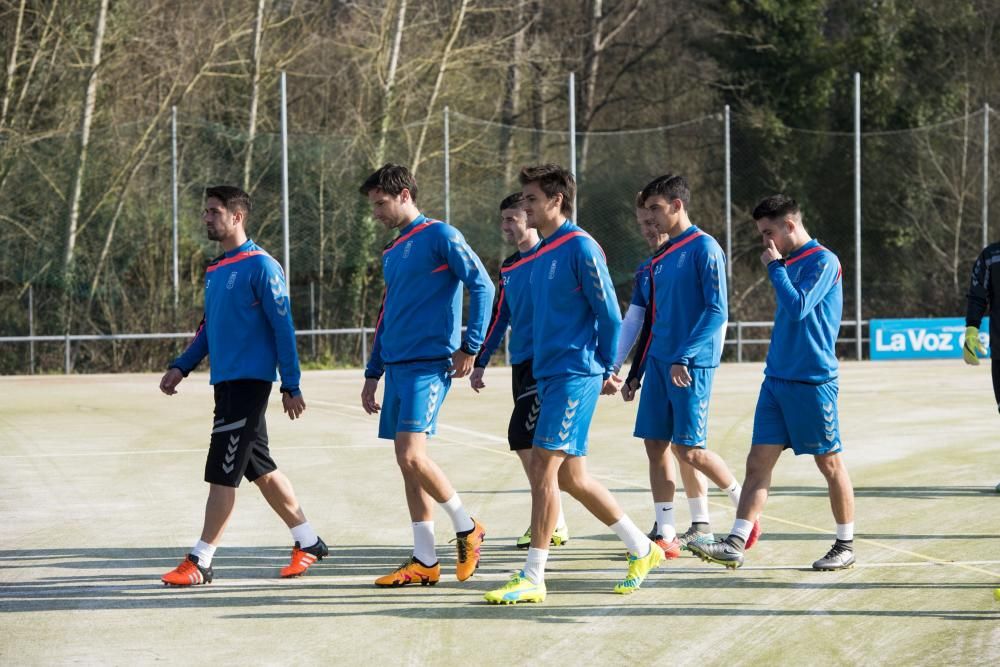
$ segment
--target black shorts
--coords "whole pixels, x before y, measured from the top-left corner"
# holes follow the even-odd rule
[[[205,482],[230,487],[238,487],[243,477],[252,482],[277,468],[269,453],[265,413],[273,382],[254,380],[235,380],[219,383],[214,386],[215,402],[214,422],[205,470]]]
[[[998,411],[1000,411],[1000,358],[991,360],[991,368],[992,380],[995,398],[997,402]]]
[[[540,399],[537,392],[537,384],[532,371],[532,360],[526,361],[512,365],[512,389],[514,405],[508,428],[508,441],[512,451],[531,449],[540,408]]]

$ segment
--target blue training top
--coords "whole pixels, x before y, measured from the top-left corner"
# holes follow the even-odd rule
[[[206,269],[204,317],[194,339],[185,351],[170,364],[188,375],[206,355],[210,356],[210,384],[239,379],[253,379],[273,382],[276,378],[276,365],[281,369],[281,391],[289,391],[294,397],[299,394],[300,372],[288,291],[282,269],[278,262],[250,239],[238,247],[215,259]]]
[[[839,365],[835,350],[835,343],[840,330],[843,302],[842,270],[837,256],[815,240],[811,240],[782,260],[771,261],[767,267],[771,282],[775,289],[777,306],[771,340],[766,360],[765,375],[786,380],[813,383],[822,383],[838,377]]]
[[[560,228],[543,241],[538,251],[522,261],[531,264],[530,282],[533,305],[533,374],[537,379],[564,375],[611,375],[621,326],[621,315],[603,251],[590,235],[568,219]]]
[[[724,253],[715,239],[693,226],[661,247],[650,263],[651,287],[650,301],[653,307],[647,309],[639,344],[640,356],[633,364],[636,372],[629,375],[641,377],[647,355],[669,364],[678,364],[693,368],[716,368],[721,360],[725,327],[728,317],[727,290]]]
[[[414,221],[401,229],[399,234],[383,251],[383,271],[386,287],[378,317],[372,351],[365,372],[365,378],[381,378],[385,364],[449,358],[459,348],[474,356],[482,345],[495,289],[480,259],[470,248],[459,230],[449,224],[419,215]],[[470,293],[469,313],[464,342],[461,342],[462,293],[459,284],[464,284]]]
[[[634,277],[633,288],[630,304],[644,309],[648,306],[650,291],[650,282],[651,280],[649,268],[653,258],[652,256],[643,261],[636,269]]]
[[[503,339],[509,323],[511,330],[509,344],[510,364],[517,364],[531,359],[533,351],[532,330],[532,303],[529,291],[530,283],[530,267],[521,260],[532,255],[540,248],[540,242],[526,252],[516,252],[503,261],[500,272],[499,286],[488,331],[483,346],[474,364],[479,367],[487,367],[491,357]]]

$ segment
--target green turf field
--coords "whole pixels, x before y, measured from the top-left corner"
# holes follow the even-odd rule
[[[730,572],[686,555],[656,570],[637,594],[622,598],[611,591],[625,570],[623,546],[568,496],[564,500],[572,540],[549,556],[547,603],[496,608],[481,602],[483,592],[502,583],[524,560],[512,543],[528,525],[530,499],[523,473],[504,440],[510,401],[508,369],[489,369],[483,395],[458,380],[443,408],[433,454],[488,532],[481,569],[469,582],[455,582],[447,516],[436,516],[443,578],[435,588],[380,590],[370,582],[408,557],[411,531],[390,443],[375,439],[377,420],[360,411],[360,371],[309,372],[302,381],[308,408],[302,421],[288,422],[274,401],[269,416],[272,451],[333,553],[300,580],[276,579],[290,552],[290,535],[251,485],[243,484],[234,518],[215,557],[216,582],[192,589],[163,588],[158,576],[178,563],[199,534],[206,490],[202,478],[212,407],[206,374],[190,376],[171,399],[158,393],[155,375],[0,377],[0,664],[138,664],[154,663],[511,665],[796,664],[1000,664],[1000,604],[992,596],[1000,581],[1000,419],[993,404],[988,365],[970,369],[959,362],[844,363],[840,407],[844,442],[857,496],[857,567],[847,572],[817,573],[808,568],[831,544],[833,525],[823,481],[810,458],[783,455],[762,522],[765,533],[741,570]],[[643,529],[653,521],[644,450],[631,435],[635,406],[607,396],[600,403],[591,434],[590,467]],[[727,364],[716,375],[708,438],[741,480],[761,371],[760,364]],[[713,527],[726,534],[734,515],[727,497],[712,489]],[[687,504],[679,493],[676,514],[679,527],[688,525]]]

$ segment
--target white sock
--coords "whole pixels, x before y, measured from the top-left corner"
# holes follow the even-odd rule
[[[655,502],[654,505],[658,534],[668,543],[676,537],[673,504],[672,502]]]
[[[710,523],[710,515],[708,501],[708,496],[699,496],[697,497],[688,497],[688,501],[691,517],[691,523]]]
[[[190,554],[197,556],[199,565],[206,568],[210,566],[216,549],[215,545],[209,544],[203,541],[199,540],[195,545],[190,552]]]
[[[627,515],[623,515],[619,520],[610,527],[619,538],[625,543],[627,550],[635,556],[641,558],[647,556],[649,553],[651,542],[647,536],[637,527]]]
[[[836,524],[836,531],[837,539],[847,541],[854,539],[854,522],[843,524]]]
[[[308,521],[307,521],[290,529],[292,535],[293,541],[298,542],[300,548],[305,548],[313,546],[318,542],[318,536]]]
[[[738,506],[741,492],[742,488],[738,482],[734,478],[734,481],[731,486],[723,490],[728,494],[730,499],[734,506]]]
[[[441,505],[448,514],[453,524],[456,533],[468,531],[473,529],[475,524],[461,502],[457,491],[452,497]]]
[[[747,520],[737,518],[734,523],[733,527],[730,534],[738,536],[742,538],[745,543],[753,529],[754,522]]]
[[[557,518],[556,528],[561,528],[566,526],[566,522],[561,501],[561,493],[560,495],[560,499],[558,513],[558,520]]]
[[[436,555],[434,532],[434,521],[424,521],[422,522],[413,522],[412,526],[414,541],[413,557],[425,565],[432,566],[438,562]]]
[[[545,567],[549,552],[547,549],[538,549],[529,547],[526,563],[523,571],[526,579],[537,585],[543,583]]]

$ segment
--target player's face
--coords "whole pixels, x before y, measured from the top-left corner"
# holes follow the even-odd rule
[[[661,195],[654,195],[646,198],[645,205],[647,210],[651,216],[654,224],[659,234],[671,235],[681,221],[681,215],[682,205],[680,200],[669,200],[665,197]]]
[[[528,227],[537,229],[540,225],[558,218],[562,202],[562,195],[558,194],[550,198],[545,194],[537,183],[528,183],[522,187],[522,206],[526,216]]]
[[[646,208],[636,208],[636,217],[640,230],[641,234],[651,249],[655,249],[660,243],[660,234],[650,213]]]
[[[405,203],[409,201],[409,192],[406,188],[397,196],[390,195],[377,188],[368,192],[368,198],[371,205],[373,217],[381,223],[388,229],[392,229],[402,226],[407,220],[404,210]]]
[[[766,249],[771,241],[774,243],[775,247],[782,256],[786,256],[794,249],[795,245],[792,235],[794,226],[788,218],[782,219],[763,218],[756,221],[757,228],[761,235],[762,239],[762,244]]]
[[[208,197],[203,212],[203,222],[206,227],[206,233],[209,240],[222,242],[236,233],[237,224],[242,221],[242,212],[232,213],[226,208],[221,200],[215,197]]]
[[[527,218],[524,210],[520,208],[510,208],[501,210],[501,232],[505,242],[509,244],[517,244],[524,236],[527,229]]]

